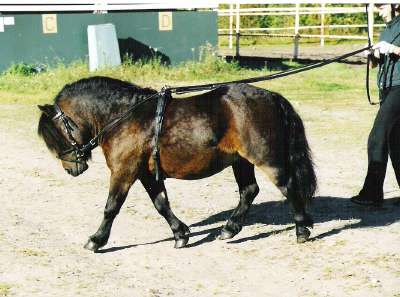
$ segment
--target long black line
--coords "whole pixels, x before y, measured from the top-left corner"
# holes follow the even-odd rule
[[[235,83],[252,83],[271,80],[303,72],[317,68],[322,67],[327,65],[347,58],[354,55],[364,52],[365,50],[369,50],[372,46],[367,46],[367,47],[354,51],[329,59],[319,62],[314,63],[295,69],[283,71],[269,75],[252,78],[225,82],[210,84],[196,85],[181,87],[172,87],[167,89],[172,93],[182,94],[185,93],[213,89],[225,85]]]
[[[180,87],[165,87],[159,92],[147,97],[141,101],[135,104],[123,114],[110,122],[93,138],[86,144],[81,147],[81,152],[85,153],[97,147],[103,136],[117,126],[124,120],[137,108],[154,97],[158,96],[162,96],[166,93],[170,93],[182,94],[192,92],[210,90],[229,84],[240,83],[252,83],[271,80],[303,72],[324,66],[347,58],[370,49],[373,47],[369,45],[367,47],[338,56],[324,61],[318,62],[295,69],[280,72],[269,75],[252,78],[209,84],[196,85]]]

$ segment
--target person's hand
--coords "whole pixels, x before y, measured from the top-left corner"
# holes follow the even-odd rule
[[[391,54],[397,52],[397,48],[396,46],[385,41],[381,41],[372,47],[372,49],[377,50],[378,50],[380,54],[382,54],[386,55]]]
[[[366,57],[370,56],[374,54],[375,50],[371,48],[364,50],[363,53],[364,57]],[[367,44],[364,46],[366,47],[369,45]]]

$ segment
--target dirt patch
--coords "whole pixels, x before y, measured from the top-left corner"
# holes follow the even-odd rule
[[[2,152],[0,163],[1,206],[0,211],[0,296],[248,296],[400,296],[400,201],[398,187],[390,168],[385,186],[385,207],[381,210],[368,210],[350,205],[348,198],[359,190],[366,168],[366,139],[376,110],[365,103],[343,104],[328,104],[308,102],[293,102],[304,120],[317,169],[319,187],[313,208],[315,223],[311,241],[301,245],[296,244],[293,222],[288,214],[288,207],[272,184],[257,171],[257,179],[261,189],[248,217],[248,221],[241,233],[231,240],[223,242],[214,238],[239,199],[232,171],[228,169],[213,177],[197,181],[166,180],[173,211],[191,228],[192,234],[188,248],[175,250],[168,225],[157,213],[140,183],[134,185],[122,210],[115,222],[109,242],[102,253],[95,254],[83,249],[83,245],[100,223],[108,189],[109,174],[100,151],[96,150],[88,172],[77,178],[69,177],[36,136],[37,113],[35,107],[10,105],[2,107],[0,113],[0,137]]]

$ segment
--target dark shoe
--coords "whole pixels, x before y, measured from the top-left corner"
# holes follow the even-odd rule
[[[370,198],[365,196],[360,194],[350,198],[350,201],[353,203],[360,205],[366,206],[381,207],[383,203],[383,198],[376,197],[373,199]]]

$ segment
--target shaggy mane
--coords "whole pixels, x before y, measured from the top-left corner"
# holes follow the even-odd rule
[[[81,114],[85,118],[90,113],[94,113],[94,110],[100,110],[103,115],[108,115],[122,111],[128,106],[130,106],[151,95],[158,92],[150,88],[142,88],[129,82],[102,76],[96,76],[79,80],[70,84],[65,85],[63,89],[58,93],[54,100],[55,105],[64,100],[69,100],[71,104],[74,104],[75,111]],[[45,142],[49,150],[55,153],[59,153],[68,149],[70,145],[57,129],[52,119],[53,115],[42,112],[39,122],[38,129],[38,134]]]

